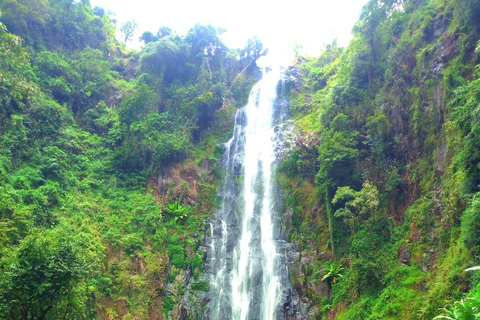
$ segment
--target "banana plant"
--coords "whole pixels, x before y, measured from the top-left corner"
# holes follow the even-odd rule
[[[441,309],[445,313],[434,318],[435,319],[462,320],[475,320],[480,319],[480,283],[476,289],[471,291],[466,298],[456,301],[452,306],[451,304],[446,308]]]
[[[344,269],[341,264],[334,262],[333,262],[326,265],[325,268],[327,272],[322,279],[322,281],[328,280],[335,284],[338,278],[343,278],[343,276],[341,273]]]
[[[188,216],[189,212],[187,207],[180,204],[176,201],[173,203],[168,204],[165,210],[174,220],[175,224],[178,220],[182,220],[184,219]]]

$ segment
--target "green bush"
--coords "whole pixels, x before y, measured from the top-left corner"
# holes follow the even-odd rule
[[[169,311],[171,311],[173,308],[175,304],[175,303],[172,297],[170,296],[164,296],[163,303],[163,309],[165,314],[167,315]]]
[[[197,282],[193,284],[192,285],[192,290],[203,291],[208,292],[209,290],[209,284],[206,282]]]
[[[473,198],[471,205],[467,208],[462,216],[462,237],[466,247],[470,250],[476,262],[480,262],[480,239],[479,235],[480,233],[480,193],[476,193]]]

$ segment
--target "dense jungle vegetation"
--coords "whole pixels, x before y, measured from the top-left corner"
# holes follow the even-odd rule
[[[467,268],[480,265],[480,94],[479,69],[480,57],[480,2],[475,0],[413,1],[369,1],[353,31],[354,37],[349,46],[343,49],[331,43],[318,58],[298,58],[295,66],[290,68],[291,111],[300,135],[296,149],[280,166],[277,179],[285,191],[287,212],[291,218],[290,241],[299,243],[308,263],[294,270],[294,287],[313,300],[321,319],[431,319],[438,316],[448,319],[480,319],[480,297],[475,289],[480,280],[479,271],[464,272]]]
[[[226,48],[219,37],[219,30],[209,25],[196,25],[183,37],[162,26],[156,35],[145,33],[141,36],[146,45],[140,52],[126,50],[125,45],[115,41],[115,20],[103,8],[91,8],[89,1],[59,0],[1,0],[0,33],[0,319],[126,319],[161,318],[164,310],[171,308],[171,300],[163,301],[165,281],[172,264],[180,268],[187,264],[198,270],[202,263],[201,253],[194,253],[193,260],[185,256],[185,247],[211,210],[216,190],[216,180],[200,175],[195,183],[200,200],[190,203],[184,200],[194,182],[182,180],[183,185],[168,184],[166,195],[156,192],[155,177],[177,163],[196,165],[205,158],[214,163],[220,152],[215,143],[225,140],[231,129],[235,109],[245,104],[250,89],[258,76],[255,62],[263,52],[262,44],[253,38],[242,51]],[[205,289],[205,284],[198,283],[196,289]]]
[[[208,284],[199,280],[205,254],[194,243],[204,231],[204,222],[216,205],[218,159],[222,151],[216,143],[225,141],[231,132],[235,110],[245,104],[249,90],[258,77],[257,59],[265,53],[261,42],[252,38],[242,50],[228,49],[219,38],[219,28],[197,24],[185,35],[176,35],[167,27],[140,35],[145,47],[140,51],[131,51],[115,39],[115,16],[101,8],[92,8],[88,0],[0,0],[0,319],[163,319],[170,314],[184,292],[180,285],[174,293],[166,291],[166,283],[175,283],[176,275],[188,268],[194,275],[193,291],[208,291]],[[292,286],[309,302],[318,319],[431,319],[438,315],[450,319],[480,319],[480,271],[464,271],[480,264],[480,0],[372,0],[365,6],[348,48],[328,45],[318,58],[298,57],[287,73],[291,112],[298,133],[293,151],[280,164],[275,178],[285,195],[285,227],[289,232],[288,240],[301,246],[302,264],[292,268]],[[132,25],[124,27],[125,42],[131,38]]]

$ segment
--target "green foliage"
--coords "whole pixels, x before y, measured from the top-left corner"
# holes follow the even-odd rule
[[[10,32],[14,33],[22,37],[26,42],[27,47],[34,47],[35,49],[46,48],[50,50],[60,48],[64,48],[71,51],[88,47],[98,49],[107,49],[108,45],[107,42],[114,40],[114,29],[107,14],[102,17],[94,14],[91,7],[87,1],[70,1],[56,0],[52,1],[38,0],[5,0],[1,2],[2,15],[1,20],[6,25]]]
[[[168,296],[165,296],[163,302],[163,309],[165,314],[168,315],[168,312],[173,309],[173,308],[175,304],[172,297]]]
[[[168,214],[173,219],[175,223],[179,220],[182,221],[186,219],[190,213],[191,209],[178,203],[179,202],[169,203],[168,205],[165,209],[165,210]]]
[[[161,26],[163,27],[160,27],[156,35],[149,31],[145,31],[141,36],[139,40],[144,42],[145,45],[149,44],[149,43],[157,41],[163,38],[172,34],[172,32],[171,28],[165,26]]]
[[[473,198],[472,203],[465,211],[465,212],[462,216],[462,235],[465,246],[470,250],[476,262],[480,261],[480,242],[478,236],[480,229],[480,198],[478,193],[476,193]]]
[[[191,263],[192,269],[199,268],[201,272],[204,272],[203,259],[204,258],[200,255],[198,254],[197,253]]]
[[[170,236],[167,240],[167,245],[166,247],[168,255],[171,257],[171,261],[172,265],[179,269],[183,269],[185,265],[185,250],[184,246],[180,244],[180,240],[176,237],[174,236]]]
[[[422,293],[418,289],[421,284],[424,280],[425,275],[418,267],[401,265],[399,266],[395,266],[389,273],[384,280],[388,285],[381,293],[376,301],[374,306],[372,306],[371,313],[368,319],[395,319],[402,315],[405,317],[413,315],[420,308],[422,300],[421,297]]]
[[[477,285],[476,289],[469,292],[466,298],[456,301],[453,305],[449,305],[448,307],[443,309],[444,315],[437,316],[433,319],[446,319],[473,320],[480,319],[480,285]]]
[[[343,278],[332,288],[329,308],[319,309],[324,317],[330,309],[337,319],[432,319],[445,301],[459,300],[472,283],[478,283],[478,275],[469,276],[464,273],[465,266],[478,263],[477,191],[479,187],[477,122],[476,118],[480,99],[478,92],[478,18],[474,17],[479,8],[477,1],[467,2],[453,0],[444,2],[432,1],[371,1],[364,7],[360,18],[353,30],[353,38],[347,48],[338,48],[335,43],[327,46],[318,58],[300,57],[289,71],[293,78],[286,84],[290,91],[291,111],[303,145],[297,148],[279,165],[278,182],[285,193],[285,206],[288,214],[293,209],[292,225],[287,224],[289,240],[331,252],[316,256],[310,266],[325,265],[325,261],[337,261],[348,267],[342,272]],[[316,290],[306,286],[302,288],[306,297],[314,297]],[[315,190],[300,190],[313,181]],[[302,270],[292,277],[306,277]]]
[[[128,96],[124,99],[122,101],[119,112],[120,119],[124,124],[130,125],[135,122],[141,121],[146,119],[148,114],[158,111],[158,97],[148,86],[144,84],[140,84],[136,89],[133,94]]]
[[[328,280],[330,284],[331,283],[336,284],[336,283],[338,279],[343,277],[342,273],[341,273],[344,269],[341,264],[339,264],[334,262],[332,263],[327,263],[325,267],[326,273],[322,279],[322,281]]]
[[[179,39],[174,37],[166,37],[168,38],[163,38],[158,41],[148,44],[142,52],[140,58],[140,69],[144,72],[148,72],[154,75],[158,75],[163,80],[164,76],[167,71],[172,73],[171,69],[176,69],[178,73],[181,69],[179,65],[182,62],[184,53],[181,52],[180,46],[181,44]]]
[[[195,290],[208,292],[209,290],[209,284],[205,282],[200,282],[192,284],[192,290]]]
[[[318,173],[316,177],[317,182],[325,192],[331,192],[329,186],[335,187],[341,185],[347,185],[352,183],[355,176],[353,170],[353,165],[357,155],[357,150],[355,147],[357,144],[356,139],[358,132],[349,130],[349,118],[344,114],[340,113],[334,118],[330,127],[323,135],[321,144],[318,148],[318,158],[320,163]]]
[[[39,78],[42,89],[46,92],[50,92],[53,98],[58,102],[62,104],[67,103],[73,110],[75,115],[79,116],[99,103],[105,96],[107,90],[111,88],[111,82],[115,74],[110,69],[109,63],[103,59],[103,51],[86,48],[81,51],[74,53],[69,56],[56,52],[52,52],[44,50],[38,53],[34,60],[34,62],[38,68],[37,74]]]
[[[339,187],[336,192],[334,197],[332,200],[332,204],[336,205],[340,203],[344,203],[344,207],[339,209],[335,212],[335,217],[342,217],[350,227],[354,235],[355,231],[355,226],[360,223],[370,220],[375,220],[379,204],[378,193],[379,195],[378,189],[367,180],[363,185],[362,189],[358,192],[353,190],[349,187]]]
[[[454,99],[452,103],[455,107],[455,117],[457,126],[461,134],[464,147],[461,151],[458,157],[458,161],[461,162],[466,172],[464,186],[467,192],[478,191],[480,183],[479,177],[480,173],[478,164],[480,163],[480,153],[478,152],[480,145],[478,146],[480,125],[480,108],[479,104],[480,98],[480,92],[479,88],[480,80],[476,74],[476,79],[463,86],[456,89]]]
[[[217,55],[222,51],[226,49],[219,37],[219,30],[210,25],[204,25],[196,24],[187,34],[185,38],[186,41],[191,44],[192,48],[191,49],[194,57],[200,59],[203,55],[212,56]]]
[[[122,25],[119,30],[122,34],[125,44],[127,44],[127,42],[131,40],[131,39],[135,34],[138,30],[138,23],[134,20],[130,21],[128,21],[122,24]]]
[[[81,260],[78,244],[68,235],[53,231],[34,234],[24,239],[12,254],[1,259],[1,266],[4,271],[0,279],[1,286],[0,297],[0,313],[4,319],[10,318],[14,319],[16,315],[20,315],[24,318],[44,319],[48,313],[65,299],[75,286],[78,281],[89,272],[87,265]]]
[[[92,9],[87,1],[2,0],[0,32],[0,265],[0,318],[50,318],[89,319],[97,317],[96,305],[104,299],[126,298],[129,312],[124,318],[148,315],[168,274],[170,282],[190,266],[195,281],[192,290],[208,291],[208,284],[198,281],[205,255],[194,250],[193,234],[202,227],[202,219],[215,208],[216,183],[205,179],[198,183],[198,202],[195,209],[171,202],[164,211],[153,196],[164,197],[154,188],[159,172],[168,172],[168,166],[186,160],[198,163],[204,158],[215,160],[221,150],[216,145],[230,133],[234,111],[244,103],[257,74],[256,60],[266,52],[256,37],[240,50],[228,49],[221,40],[222,29],[197,24],[183,37],[162,26],[157,33],[143,33],[144,50],[126,54],[115,40],[115,27],[103,8]],[[480,182],[478,42],[480,29],[478,1],[369,1],[353,31],[354,37],[346,49],[330,44],[318,58],[299,58],[287,86],[291,91],[291,112],[306,142],[283,160],[278,169],[279,185],[285,189],[285,208],[293,213],[285,223],[290,239],[311,257],[311,264],[301,268],[302,292],[316,303],[323,301],[319,317],[331,310],[337,319],[431,319],[447,301],[459,300],[478,278],[464,273],[465,266],[479,262],[478,194]],[[445,316],[457,318],[474,310],[475,292],[447,309]],[[314,288],[322,266],[327,267],[324,279],[334,283],[330,297],[318,297]],[[164,296],[163,310],[168,315],[180,297]],[[134,28],[125,28],[125,42],[131,38]]]
[[[112,317],[119,311],[106,308],[110,300],[125,299],[128,312],[124,317],[145,317],[153,308],[167,276],[171,280],[188,265],[192,265],[195,281],[204,269],[202,252],[187,257],[185,247],[193,245],[192,235],[199,230],[206,213],[211,213],[215,205],[216,180],[199,181],[197,190],[199,202],[195,208],[178,204],[162,212],[155,177],[169,170],[169,166],[183,161],[196,162],[205,157],[214,165],[221,150],[217,145],[230,133],[235,110],[247,95],[255,80],[256,68],[252,65],[259,55],[254,51],[262,46],[260,42],[250,43],[252,52],[242,57],[239,50],[228,49],[221,41],[216,28],[198,25],[182,38],[163,26],[154,37],[145,35],[146,47],[140,52],[124,52],[124,45],[115,41],[115,27],[108,12],[101,8],[92,9],[88,1],[54,0],[2,0],[0,23],[0,169],[0,270],[0,319],[90,319],[102,317],[99,305]],[[164,309],[169,312],[178,300],[167,296],[164,300]],[[195,290],[208,290],[208,284],[198,283]],[[125,41],[131,38],[131,30],[125,30]]]
[[[20,38],[8,33],[4,25],[0,23],[0,53],[2,57],[0,64],[0,70],[1,74],[0,81],[0,104],[3,110],[0,120],[3,124],[5,116],[18,112],[26,107],[29,100],[39,93],[36,85],[30,81],[34,79],[34,75],[29,64],[29,56],[22,47]]]
[[[292,220],[292,226],[295,228],[300,228],[302,223],[302,216],[301,212],[298,207],[296,207],[293,209]]]

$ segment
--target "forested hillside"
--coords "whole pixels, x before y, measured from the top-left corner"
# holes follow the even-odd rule
[[[235,111],[246,103],[251,88],[260,75],[256,62],[265,52],[261,42],[253,37],[242,50],[229,49],[220,40],[220,29],[207,25],[196,25],[184,36],[162,26],[156,34],[147,31],[140,37],[145,46],[141,51],[129,50],[115,39],[116,21],[104,8],[92,8],[88,0],[0,0],[0,319],[196,319],[208,300],[209,283],[203,280],[205,223],[218,204],[219,156],[232,131]],[[296,133],[287,156],[277,165],[276,180],[285,202],[280,214],[294,252],[290,267],[292,289],[309,305],[308,314],[314,319],[431,319],[442,314],[453,319],[480,319],[480,295],[476,288],[480,281],[480,271],[464,271],[480,264],[480,0],[372,0],[365,6],[348,48],[330,44],[315,58],[298,56],[286,73],[285,88]]]
[[[161,319],[172,307],[174,300],[164,298],[167,294],[165,286],[175,269],[192,268],[196,274],[202,267],[202,252],[197,252],[192,234],[199,232],[214,203],[217,179],[212,170],[221,151],[217,146],[231,130],[235,109],[244,104],[257,75],[256,59],[263,53],[262,44],[254,39],[242,50],[231,50],[220,41],[218,30],[211,26],[196,25],[185,35],[177,35],[162,27],[140,52],[126,50],[124,45],[115,40],[115,21],[101,8],[92,8],[88,1],[58,0],[1,0],[0,47],[0,319]],[[160,186],[158,176],[174,174],[179,176]],[[205,290],[205,283],[194,283],[195,289]]]
[[[480,300],[474,291],[465,299],[466,293],[480,282],[479,271],[463,271],[480,263],[480,205],[479,107],[480,1],[442,1],[370,1],[364,8],[359,21],[353,29],[354,38],[348,47],[340,48],[331,43],[318,58],[298,58],[290,73],[291,110],[298,132],[297,147],[280,166],[277,179],[285,193],[287,226],[291,228],[289,240],[301,248],[301,264],[292,265],[293,287],[310,299],[314,314],[323,319],[430,319],[443,313],[451,319],[478,319]],[[459,299],[464,299],[443,311],[439,309]]]

